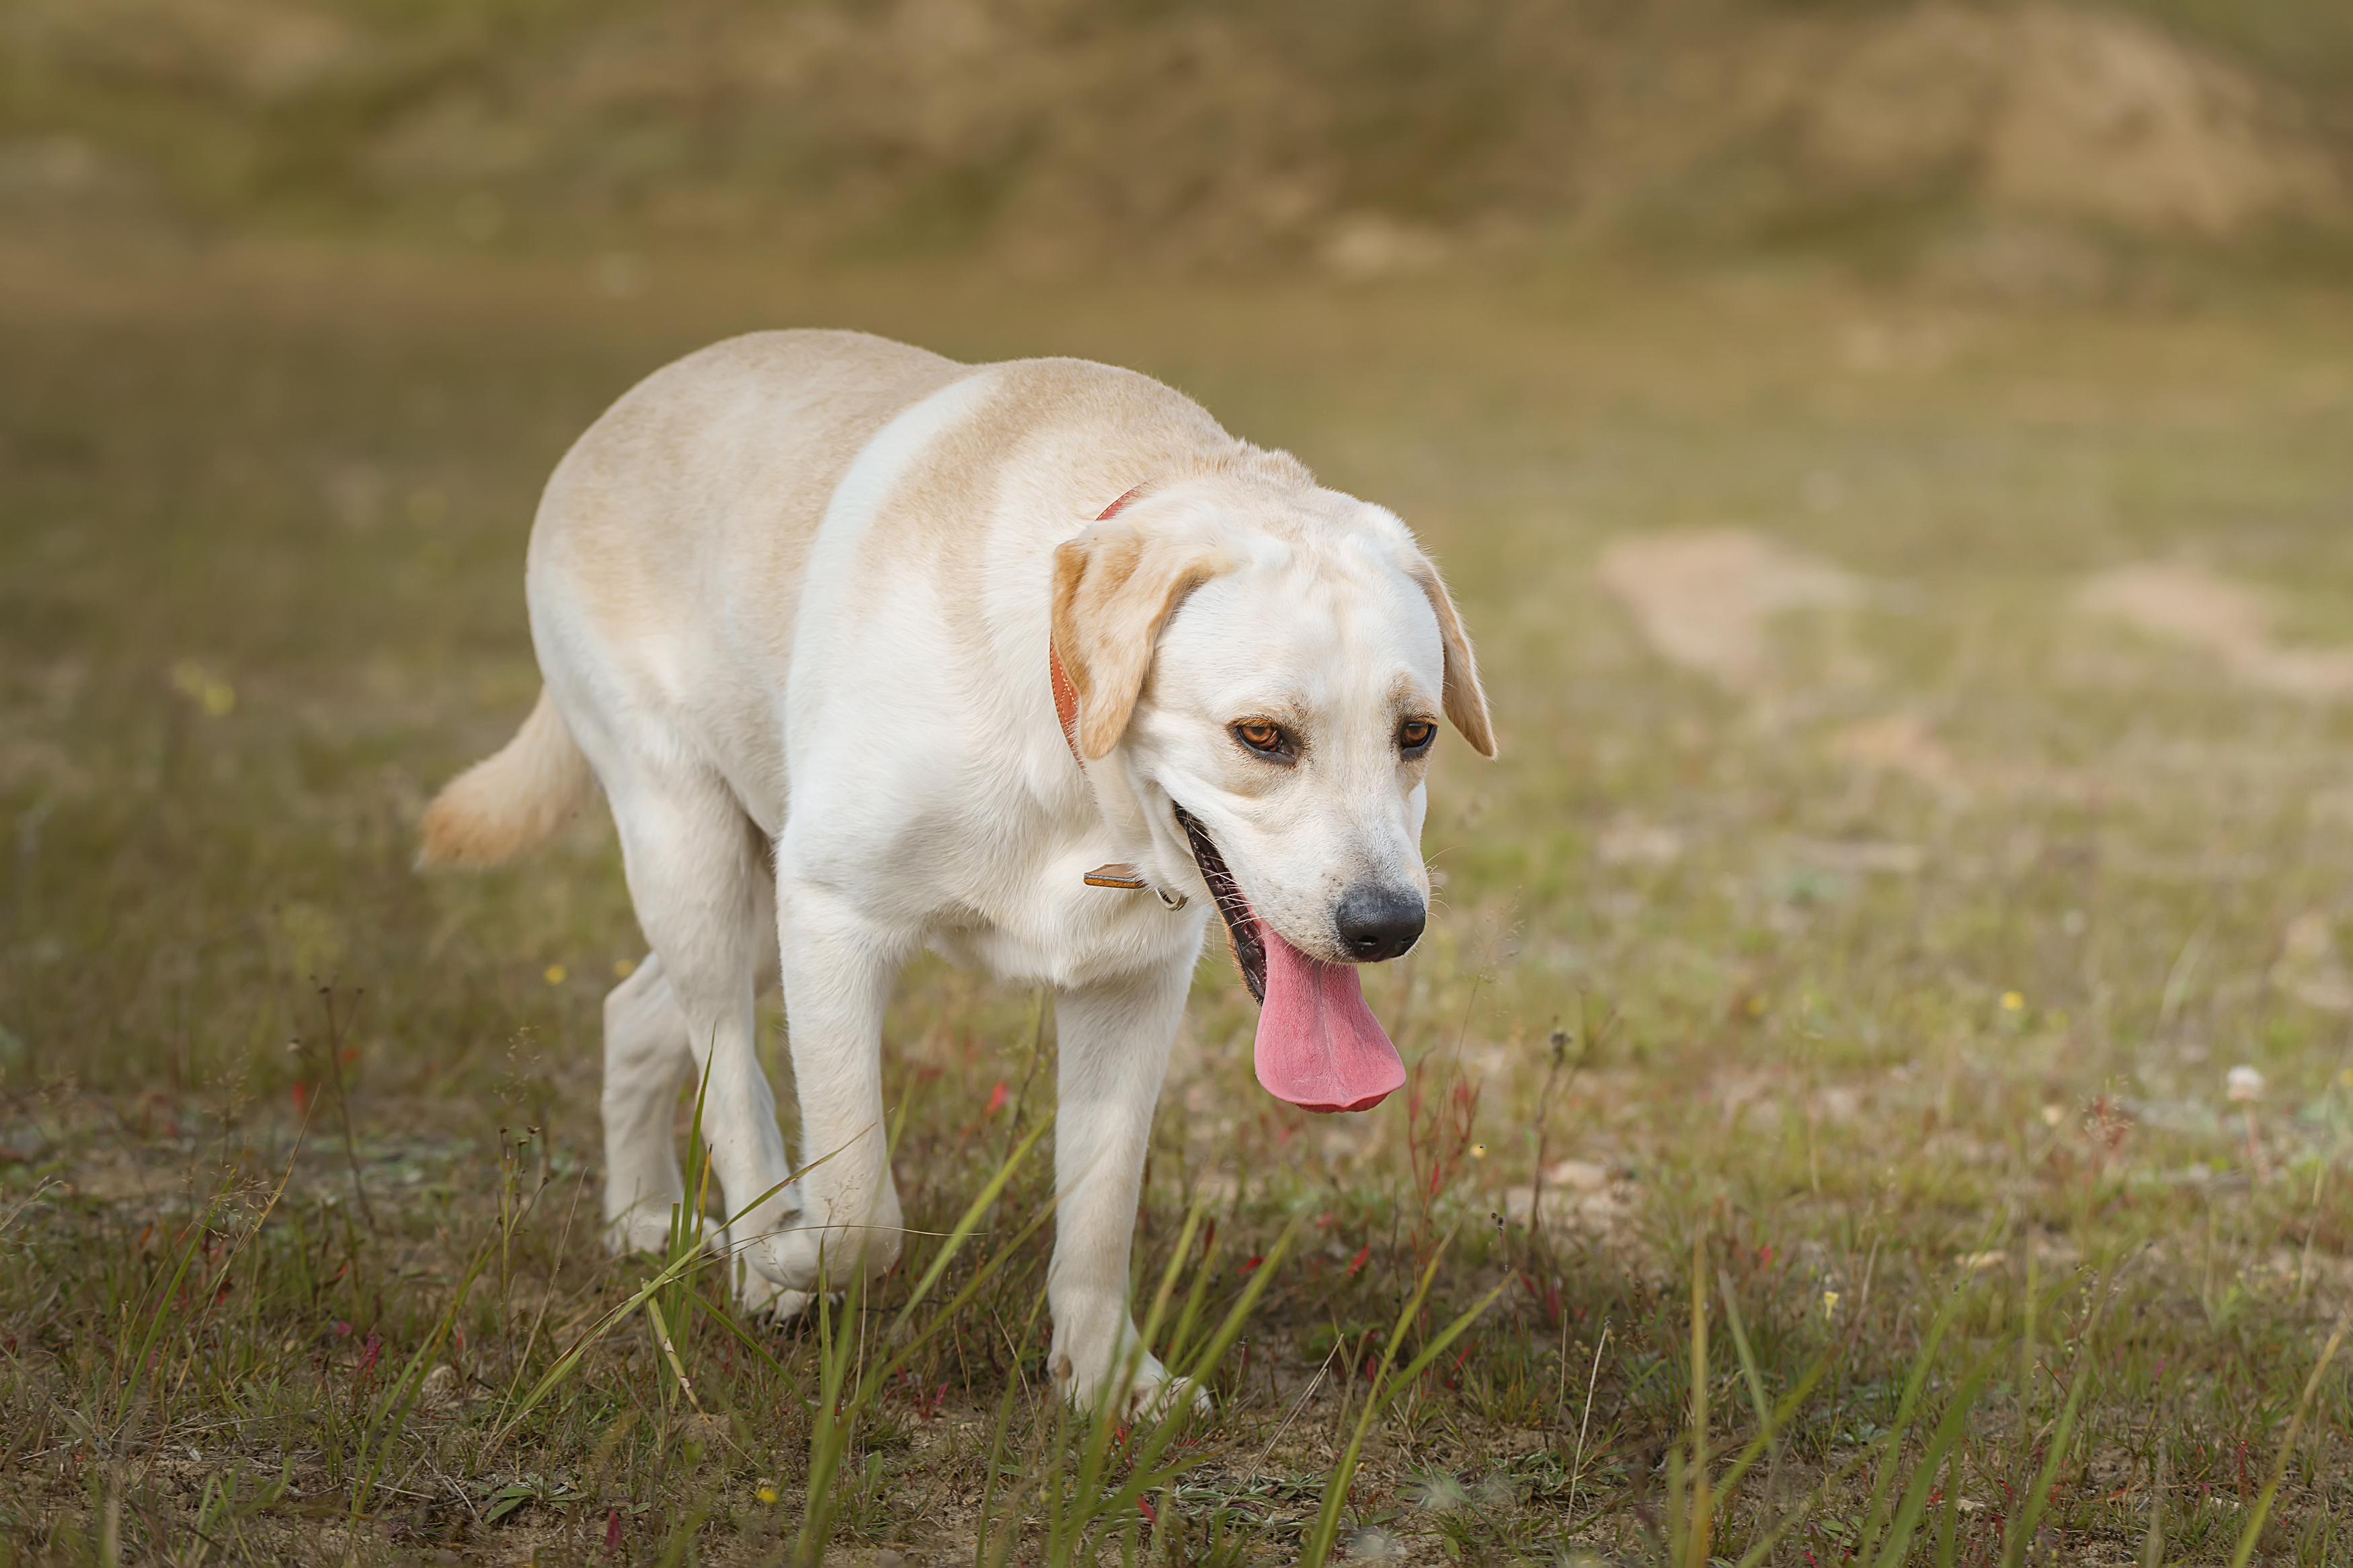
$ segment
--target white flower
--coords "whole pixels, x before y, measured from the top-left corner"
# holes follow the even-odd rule
[[[1401,1538],[1377,1526],[1358,1531],[1345,1541],[1345,1554],[1349,1560],[1360,1562],[1380,1562],[1401,1561],[1410,1555],[1409,1549]]]
[[[1408,1504],[1424,1512],[1440,1513],[1451,1511],[1469,1502],[1468,1493],[1455,1476],[1442,1471],[1409,1479],[1400,1491]]]
[[[2265,1088],[2263,1076],[2252,1066],[2242,1064],[2231,1068],[2226,1079],[2227,1100],[2234,1103],[2250,1104],[2261,1099]]]

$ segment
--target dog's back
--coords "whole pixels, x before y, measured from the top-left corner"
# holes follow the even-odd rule
[[[698,641],[676,634],[716,611],[745,577],[762,584],[762,624],[742,629],[778,652],[790,646],[807,552],[836,487],[863,446],[902,410],[976,368],[868,333],[781,330],[731,338],[668,365],[631,388],[575,443],[546,486],[531,536],[527,584],[543,670],[565,662],[549,658],[551,639],[610,648],[657,643],[691,661]],[[491,866],[535,847],[595,800],[596,778],[565,721],[584,721],[592,703],[555,700],[545,691],[510,744],[445,786],[421,822],[420,865]],[[696,667],[659,656],[639,664],[664,670],[671,695],[691,707],[721,701],[738,716],[763,706],[725,700],[741,666]],[[783,799],[780,777],[735,780],[744,799]],[[728,750],[742,757],[782,758],[776,736]],[[760,518],[756,529],[735,527],[747,512]],[[631,694],[605,690],[598,697],[628,702]]]

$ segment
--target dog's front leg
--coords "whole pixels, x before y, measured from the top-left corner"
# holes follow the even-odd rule
[[[1194,967],[1189,951],[1182,963],[1116,982],[1062,991],[1056,1005],[1060,1054],[1060,1103],[1055,1124],[1058,1236],[1048,1289],[1054,1329],[1050,1369],[1067,1396],[1083,1409],[1113,1401],[1132,1415],[1154,1412],[1171,1395],[1169,1373],[1138,1342],[1129,1299],[1131,1246],[1152,1119]],[[1206,1409],[1206,1394],[1196,1390],[1195,1402]]]
[[[811,1291],[823,1282],[839,1289],[860,1268],[871,1279],[894,1265],[902,1247],[900,1203],[889,1167],[881,1069],[881,1028],[889,994],[907,945],[828,887],[786,875],[778,883],[779,933],[787,1030],[799,1110],[798,1163],[805,1168],[793,1227],[755,1242],[749,1255],[763,1274],[795,1291]]]

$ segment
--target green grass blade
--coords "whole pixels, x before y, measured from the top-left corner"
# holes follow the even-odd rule
[[[1323,1568],[1335,1547],[1339,1522],[1367,1434],[1374,1422],[1402,1386],[1408,1386],[1497,1300],[1511,1282],[1506,1279],[1430,1341],[1394,1384],[1388,1377],[1399,1344],[1418,1316],[1452,1238],[1449,1237],[1439,1245],[1394,1327],[1384,1351],[1382,1362],[1344,1453],[1328,1479],[1318,1515],[1299,1560],[1303,1568]]]
[[[1763,1379],[1747,1338],[1729,1269],[1719,1264],[1717,1270],[1718,1287],[1751,1400],[1761,1430],[1772,1426],[1771,1409]]]
[[[2305,1385],[2268,1479],[2247,1519],[2231,1561],[2231,1568],[2245,1568],[2253,1554],[2284,1478],[2306,1415],[2327,1370],[2353,1322],[2353,1306],[2348,1306],[2341,1314]]]
[[[512,1435],[517,1425],[575,1372],[590,1350],[662,1289],[687,1272],[710,1265],[712,1256],[700,1249],[691,1254],[672,1259],[638,1287],[631,1296],[607,1311],[580,1335],[499,1426],[476,1463],[485,1465]]]
[[[1872,1458],[1875,1444],[1859,1449],[1821,1481],[1806,1500],[1773,1525],[1737,1562],[1734,1568],[1759,1568],[1788,1532],[1799,1526],[1846,1479]]]
[[[811,1438],[804,1510],[792,1560],[802,1568],[822,1568],[834,1506],[834,1489],[842,1455],[860,1410],[854,1403],[846,1408],[842,1394],[856,1336],[837,1322],[830,1300],[829,1276],[822,1252],[812,1306],[818,1316],[820,1378],[818,1415]],[[841,1316],[847,1318],[863,1308],[863,1266],[853,1267]]]
[[[796,1398],[805,1397],[800,1380],[736,1320],[735,1315],[698,1291],[687,1298],[698,1310],[729,1334],[751,1355],[765,1365],[781,1381],[793,1390]]]
[[[1900,1568],[1907,1556],[1939,1468],[1966,1434],[1967,1422],[1991,1372],[1995,1355],[1989,1352],[1968,1373],[1955,1390],[1945,1413],[1915,1466],[1911,1481],[1888,1528],[1885,1547],[1877,1560],[1877,1568]]]
[[[363,1517],[375,1481],[381,1470],[385,1454],[403,1429],[415,1391],[455,1327],[471,1287],[488,1267],[499,1246],[500,1237],[494,1235],[485,1240],[457,1287],[433,1333],[411,1356],[391,1388],[386,1390],[361,1436],[355,1468],[361,1473],[353,1489],[349,1517],[354,1521]]]
[[[1945,1500],[1939,1520],[1936,1568],[1954,1568],[1958,1544],[1957,1522],[1962,1475],[1960,1456],[1957,1451],[1948,1460]]]
[[[951,1318],[940,1313],[921,1334],[905,1335],[905,1327],[1052,1124],[1052,1114],[1044,1116],[1013,1149],[965,1209],[893,1320],[888,1338],[901,1342],[896,1351],[867,1370],[845,1399],[851,1334],[833,1335],[828,1293],[821,1280],[817,1294],[821,1344],[819,1407],[812,1438],[806,1505],[794,1560],[811,1568],[821,1563],[830,1529],[833,1485],[849,1431],[899,1368]],[[1042,1212],[997,1257],[1005,1258],[1043,1221]],[[864,1268],[851,1270],[852,1302],[862,1300]],[[965,1300],[979,1283],[977,1277],[956,1300]]]
[[[1752,1437],[1734,1464],[1717,1482],[1716,1507],[1720,1508],[1747,1470],[1767,1451],[1768,1445],[1785,1429],[1799,1409],[1834,1365],[1835,1355],[1825,1352],[1773,1409],[1766,1427]]]
[[[913,1313],[932,1290],[961,1248],[977,1228],[982,1216],[995,1204],[1055,1119],[1049,1111],[1015,1147],[957,1221],[892,1323],[892,1336],[902,1331]]]
[[[1133,1511],[1139,1498],[1173,1483],[1182,1472],[1202,1459],[1188,1459],[1184,1465],[1163,1467],[1162,1458],[1192,1419],[1189,1401],[1171,1399],[1133,1447],[1130,1478],[1105,1500],[1104,1509],[1115,1517]],[[1298,1233],[1295,1220],[1280,1234],[1219,1326],[1182,1373],[1181,1383],[1204,1388],[1237,1339],[1279,1269]],[[1204,1271],[1212,1267],[1211,1260],[1203,1260]]]
[[[2098,1373],[2096,1358],[2090,1352],[2123,1264],[2110,1269],[2096,1284],[2092,1313],[2077,1339],[2075,1354],[2071,1358],[2071,1385],[2062,1413],[2052,1430],[2045,1459],[2021,1510],[2012,1520],[2005,1521],[2002,1568],[2019,1568],[2031,1543],[2064,1458],[2085,1394]],[[2019,1441],[2022,1452],[2029,1436],[2021,1429]]]
[[[1886,1521],[1885,1509],[1901,1465],[1904,1439],[1944,1338],[1961,1299],[1959,1290],[1948,1292],[1914,1359],[1889,1429],[1894,1436],[1883,1453],[1880,1468],[1863,1514],[1863,1524],[1853,1553],[1858,1561],[1869,1562]]]
[[[1195,1268],[1193,1282],[1168,1342],[1164,1359],[1171,1367],[1182,1364],[1199,1326],[1208,1289],[1217,1274],[1217,1248],[1213,1239]]]
[[[1287,1257],[1298,1236],[1299,1225],[1295,1218],[1279,1234],[1215,1332],[1201,1345],[1184,1374],[1187,1379],[1205,1387],[1209,1374],[1220,1363]],[[1211,1267],[1213,1260],[1205,1260],[1204,1268]]]
[[[202,1214],[190,1220],[174,1270],[158,1293],[153,1293],[153,1309],[147,1310],[148,1296],[144,1292],[139,1303],[146,1321],[130,1368],[130,1374],[118,1405],[117,1421],[127,1418],[136,1401],[166,1327],[174,1315],[174,1303],[227,1194],[225,1188],[209,1200]]]

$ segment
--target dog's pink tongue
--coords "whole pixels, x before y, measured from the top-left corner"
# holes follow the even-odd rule
[[[1365,1003],[1356,966],[1324,963],[1299,952],[1261,921],[1259,928],[1266,951],[1265,994],[1255,1040],[1255,1068],[1260,1083],[1273,1096],[1314,1112],[1352,1111],[1370,1109],[1405,1082],[1401,1057]]]

